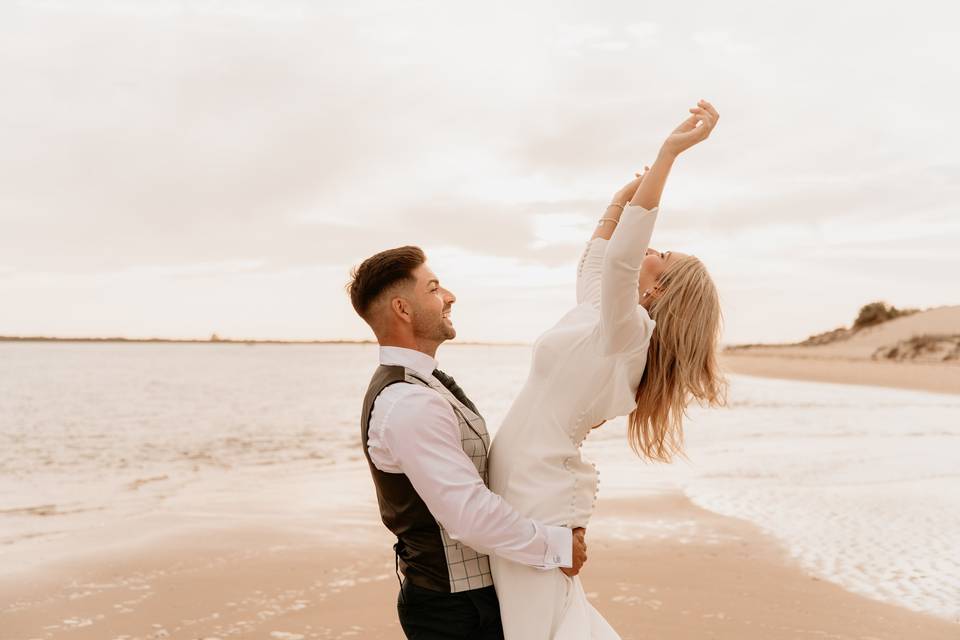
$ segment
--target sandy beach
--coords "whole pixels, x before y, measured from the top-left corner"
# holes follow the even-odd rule
[[[874,360],[831,358],[819,357],[815,354],[790,352],[784,353],[785,349],[768,348],[724,353],[720,356],[721,365],[729,372],[753,376],[847,384],[867,385],[945,393],[960,394],[960,365],[952,364],[872,361]]]
[[[960,305],[938,307],[862,329],[850,337],[825,344],[803,345],[751,345],[726,349],[720,356],[725,369],[734,373],[765,377],[910,389],[943,393],[960,393],[960,361],[934,349],[928,352],[912,353],[903,346],[922,336],[949,336],[956,338],[960,333]],[[883,353],[895,347],[910,355],[910,359],[898,360],[883,357]]]
[[[65,388],[75,397],[105,398],[64,448],[65,435],[53,430],[42,441],[31,435],[29,420],[10,442],[40,448],[54,470],[38,473],[35,449],[10,447],[5,457],[3,567],[0,583],[0,640],[271,639],[402,638],[394,606],[397,590],[391,536],[380,523],[366,467],[356,451],[354,391],[368,375],[369,346],[210,348],[198,354],[194,346],[57,346],[40,350],[14,344],[5,355],[39,377],[30,386],[53,398]],[[864,372],[877,371],[872,384],[939,390],[954,364],[850,361],[849,378],[838,379],[842,360],[727,353],[723,365],[760,378],[737,377],[732,409],[692,413],[690,464],[642,465],[630,455],[616,426],[600,430],[585,442],[585,451],[602,468],[603,488],[588,534],[590,561],[581,576],[593,602],[625,638],[736,638],[945,639],[958,637],[960,611],[954,607],[956,506],[951,494],[954,398],[819,385],[793,385],[773,377],[865,384]],[[489,408],[494,425],[509,405],[511,385],[524,374],[528,355],[522,348],[449,348],[447,359]],[[148,355],[159,378],[190,375],[165,395],[140,382],[120,395],[97,395],[143,377],[135,367]],[[46,402],[36,424],[65,424],[61,406]],[[468,375],[497,365],[506,373],[494,388]],[[72,371],[100,363],[101,377],[77,379]],[[310,394],[319,379],[332,390],[324,405]],[[229,405],[213,382],[243,392]],[[118,414],[101,418],[103,406],[114,406]]]
[[[323,638],[402,639],[393,604],[397,589],[388,536],[372,527],[361,543],[325,544],[321,521],[315,528],[260,528],[238,523],[198,526],[172,534],[102,550],[30,575],[0,582],[4,639],[69,638],[77,640],[246,637],[285,640]],[[857,596],[807,574],[791,562],[780,545],[751,524],[699,509],[679,494],[601,502],[588,534],[591,558],[581,577],[594,603],[626,639],[659,638],[775,639],[798,638],[949,640],[958,637],[956,624]],[[661,532],[626,541],[631,524],[656,523]]]

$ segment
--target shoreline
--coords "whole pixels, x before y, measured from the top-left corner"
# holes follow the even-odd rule
[[[0,336],[0,343],[54,343],[133,344],[189,344],[222,345],[316,345],[326,346],[347,345],[377,345],[376,340],[290,340],[268,339],[239,339],[229,338],[207,339],[149,338],[101,337],[79,337],[75,338],[32,336]],[[458,341],[450,344],[466,346],[529,347],[528,343],[514,342]]]
[[[951,394],[960,394],[960,364],[951,364],[908,362],[892,362],[847,358],[829,358],[810,356],[779,354],[768,352],[722,352],[719,357],[721,367],[731,373],[760,377],[820,382],[874,386]]]
[[[359,536],[324,535],[332,521],[317,514],[305,519],[256,525],[238,522],[200,523],[113,545],[0,582],[0,622],[6,640],[50,639],[99,640],[103,638],[218,638],[233,636],[295,640],[356,637],[375,640],[401,638],[394,605],[397,589],[391,545],[394,540],[380,524],[372,504],[348,518]],[[592,602],[626,640],[655,637],[738,639],[829,637],[886,640],[945,640],[956,637],[958,624],[864,597],[805,573],[777,540],[746,521],[719,515],[696,506],[680,493],[601,500],[587,533],[591,554],[581,578]]]

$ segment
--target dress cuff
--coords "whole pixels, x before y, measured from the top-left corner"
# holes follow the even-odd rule
[[[624,212],[628,211],[635,214],[640,215],[647,213],[654,213],[658,211],[658,207],[656,206],[650,209],[648,209],[640,205],[631,204],[624,208]]]

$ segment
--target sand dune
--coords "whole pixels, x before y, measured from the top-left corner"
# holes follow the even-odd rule
[[[960,333],[960,305],[939,307],[894,319],[872,327],[864,328],[847,340],[823,347],[834,346],[853,356],[869,356],[879,347],[890,345],[921,335],[942,334],[950,335]]]
[[[944,393],[960,393],[960,359],[944,359],[951,349],[956,349],[957,341],[941,341],[935,351],[921,353],[902,362],[883,355],[897,346],[902,353],[904,344],[918,336],[960,335],[960,305],[938,307],[862,329],[847,338],[820,345],[750,345],[729,347],[722,355],[721,360],[727,371],[749,375],[841,383],[862,384],[925,390]]]
[[[873,354],[880,348],[892,346],[917,336],[928,335],[947,335],[960,334],[960,305],[939,307],[894,319],[878,325],[861,329],[848,338],[821,345],[755,345],[740,347],[731,347],[730,351],[740,354],[748,353],[757,355],[764,354],[783,356],[797,356],[834,359],[872,359]]]

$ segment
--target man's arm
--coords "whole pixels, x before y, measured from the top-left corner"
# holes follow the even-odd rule
[[[481,553],[494,554],[527,565],[543,569],[576,567],[573,555],[574,543],[572,531],[566,527],[548,526],[521,515],[502,499],[487,488],[473,463],[463,450],[458,422],[450,404],[434,391],[417,385],[393,385],[402,389],[403,395],[394,402],[386,406],[380,439],[434,516],[454,539],[460,540]],[[578,559],[583,555],[578,547]]]

